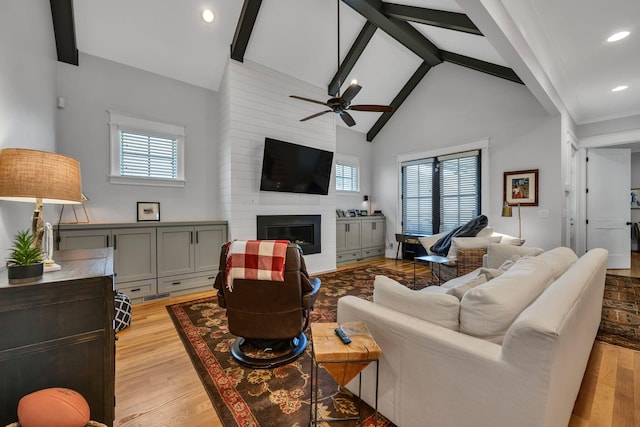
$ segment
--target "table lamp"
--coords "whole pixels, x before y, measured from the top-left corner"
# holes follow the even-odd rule
[[[79,162],[72,158],[54,153],[29,149],[7,148],[0,151],[0,200],[18,201],[35,203],[35,208],[32,219],[32,232],[34,236],[34,246],[42,250],[42,240],[44,230],[42,208],[42,204],[81,204],[81,190],[80,167]],[[52,254],[47,252],[47,257],[50,261]]]
[[[511,217],[513,216],[512,212],[512,208],[505,199],[502,209],[502,217]],[[518,239],[521,239],[521,218],[520,203],[517,203],[518,211]]]

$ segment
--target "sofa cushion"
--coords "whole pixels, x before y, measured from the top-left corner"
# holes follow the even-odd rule
[[[497,244],[493,243],[488,245],[487,250],[487,262],[485,267],[490,268],[499,268],[505,261],[511,259],[515,254],[522,257],[528,255],[536,256],[544,252],[543,249],[531,247],[519,246],[504,244]]]
[[[457,286],[447,289],[446,294],[452,295],[461,300],[466,292],[471,289],[483,284],[487,282],[487,277],[484,275],[479,275]]]
[[[431,250],[432,245],[446,234],[444,231],[443,233],[439,233],[434,235],[428,236],[423,236],[418,238],[418,239],[421,244],[425,249],[429,255],[436,255]]]
[[[451,244],[447,257],[452,261],[456,261],[458,252],[460,249],[487,248],[490,243],[500,243],[500,236],[495,236],[493,237],[454,237]]]
[[[494,227],[490,227],[488,226],[478,232],[475,237],[489,237],[493,235],[495,231],[495,229]]]
[[[521,246],[525,243],[525,239],[519,238],[505,234],[501,233],[497,233],[495,232],[491,235],[494,236],[499,236],[501,239],[499,243],[517,246]]]
[[[521,257],[518,255],[514,255],[512,258],[505,261],[497,268],[481,267],[477,275],[484,275],[488,281],[493,279],[499,276],[505,272],[515,264]]]
[[[375,277],[374,283],[373,302],[392,309],[455,331],[459,331],[459,319],[460,301],[452,295],[444,294],[440,293],[436,294],[412,290],[396,281],[385,276],[379,275]]]
[[[460,332],[500,344],[508,328],[523,310],[541,294],[552,281],[552,271],[545,261],[532,257],[519,259],[514,266],[500,276],[466,292],[461,302],[460,315]]]
[[[538,258],[546,262],[552,270],[552,275],[554,281],[567,271],[578,259],[578,257],[572,249],[565,247],[558,247],[538,255]]]

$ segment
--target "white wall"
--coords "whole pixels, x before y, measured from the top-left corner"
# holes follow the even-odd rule
[[[92,223],[136,221],[136,202],[141,201],[161,202],[161,221],[219,219],[223,216],[219,205],[217,164],[219,127],[218,94],[212,91],[89,55],[80,54],[78,67],[58,62],[58,76],[57,95],[65,99],[66,107],[57,111],[57,126],[58,152],[76,158],[81,164],[83,190],[90,200],[85,205]],[[185,188],[177,188],[111,184],[108,179],[109,171],[109,138],[108,113],[110,109],[153,120],[185,126]]]
[[[55,151],[55,121],[56,55],[50,7],[40,0],[5,0],[0,3],[0,56],[2,64],[0,68],[0,149],[10,147],[27,148],[48,151]],[[30,229],[33,204],[0,201],[0,260],[4,260],[8,255],[8,250],[11,246],[11,240],[18,230]],[[55,211],[50,207],[45,207],[44,216],[47,222]],[[0,268],[4,268],[4,261],[0,261]]]
[[[432,69],[373,141],[373,193],[377,195],[379,206],[387,217],[388,236],[401,230],[399,215],[399,173],[398,156],[455,146],[489,137],[489,182],[482,182],[482,204],[489,207],[484,213],[499,232],[517,235],[517,219],[500,217],[503,198],[503,172],[539,168],[539,207],[522,207],[522,233],[527,245],[551,248],[561,244],[562,201],[561,180],[561,129],[560,116],[550,116],[524,86],[451,64],[445,63]],[[540,210],[549,210],[549,218],[539,218]],[[387,256],[393,256],[393,249],[387,249]]]
[[[360,172],[360,191],[357,193],[336,192],[336,209],[346,210],[353,209],[362,209],[369,210],[370,215],[376,207],[376,195],[372,193],[372,182],[373,168],[372,170],[373,147],[372,143],[366,141],[366,135],[341,126],[336,126],[337,133],[336,150],[337,156],[344,155],[357,158],[359,162]],[[364,202],[363,198],[364,194],[369,196],[369,202]]]
[[[336,147],[335,115],[328,115],[302,123],[299,119],[319,111],[316,105],[289,98],[291,94],[320,99],[324,96],[324,90],[248,61],[243,62],[229,61],[221,89],[221,115],[227,122],[221,142],[223,155],[220,166],[221,184],[227,187],[221,189],[222,199],[229,200],[228,211],[230,239],[256,239],[256,215],[269,215],[322,214],[322,253],[304,256],[310,273],[333,270],[336,264],[335,235],[335,180],[331,179],[331,187],[328,195],[313,195],[259,191],[264,140],[268,137],[334,152]]]

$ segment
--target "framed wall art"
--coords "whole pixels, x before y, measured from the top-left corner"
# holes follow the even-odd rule
[[[538,201],[539,193],[538,188],[539,184],[538,175],[539,169],[528,170],[504,172],[504,200],[511,205],[532,206],[538,206],[539,200]]]
[[[137,202],[137,222],[148,221],[160,221],[160,202]]]
[[[632,189],[631,190],[630,197],[630,201],[631,209],[640,209],[640,188],[634,188]]]

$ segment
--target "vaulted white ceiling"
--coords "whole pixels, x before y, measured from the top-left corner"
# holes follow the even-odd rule
[[[524,0],[514,1],[493,0],[504,8],[525,39],[577,124],[605,119],[640,114],[640,53],[640,0],[619,0],[604,2],[593,0]],[[82,52],[104,58],[213,90],[218,90],[242,6],[242,0],[74,0],[77,47]],[[337,70],[337,35],[336,0],[263,0],[244,58],[325,89]],[[363,88],[357,97],[357,104],[389,104],[423,60],[381,30],[377,30],[346,82],[356,78]],[[410,23],[441,49],[509,67],[513,67],[492,43],[492,38]],[[340,3],[340,57],[344,57],[366,20],[347,5]],[[455,0],[402,0],[399,4],[466,13]],[[354,129],[367,133],[381,113],[352,112],[357,124]],[[622,28],[632,32],[628,38],[614,45],[604,41],[610,34]],[[211,7],[216,13],[215,23],[207,25],[199,18],[200,10]],[[616,93],[610,92],[611,87],[626,83],[630,89]]]

